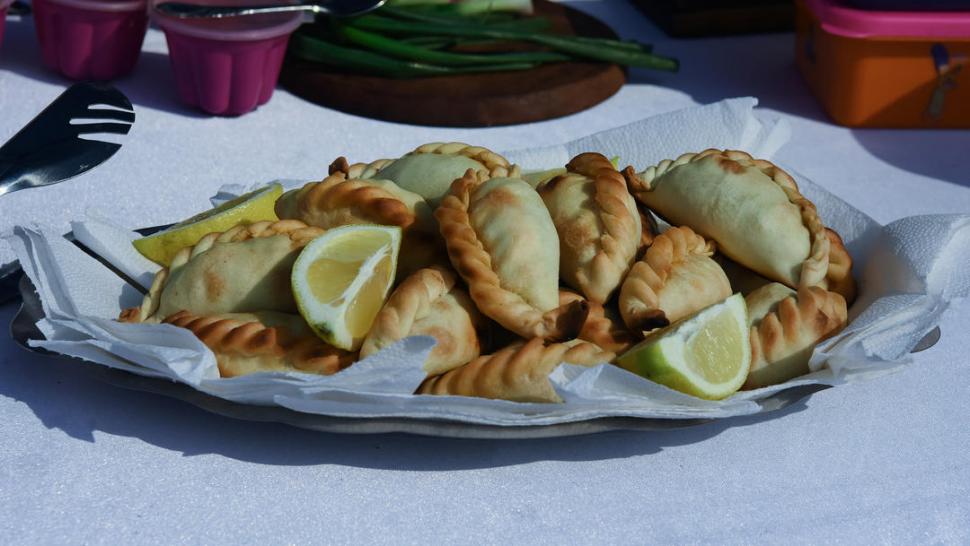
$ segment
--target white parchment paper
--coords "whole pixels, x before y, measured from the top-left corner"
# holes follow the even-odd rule
[[[833,385],[875,377],[908,364],[907,352],[936,324],[949,303],[970,293],[970,271],[962,266],[970,249],[970,215],[908,217],[884,227],[814,183],[794,173],[804,194],[815,202],[824,222],[842,235],[853,258],[861,295],[850,310],[850,324],[843,332],[817,347],[811,363],[812,373],[781,385],[739,393],[721,402],[704,401],[660,386],[609,364],[589,368],[562,364],[550,378],[565,402],[561,404],[529,404],[461,397],[417,396],[411,394],[425,377],[421,365],[433,346],[433,337],[408,338],[330,377],[296,373],[262,373],[228,379],[219,378],[213,354],[188,331],[169,325],[122,324],[115,321],[120,309],[139,304],[142,293],[59,235],[36,227],[18,226],[8,240],[40,295],[46,317],[38,325],[47,339],[32,341],[32,345],[129,372],[181,382],[212,395],[241,403],[282,406],[301,412],[335,416],[435,418],[494,425],[544,425],[611,416],[655,418],[718,418],[761,412],[763,401],[780,390],[799,385]],[[711,147],[741,149],[767,159],[789,138],[787,125],[760,119],[754,108],[756,101],[746,97],[665,114],[562,145],[505,153],[528,170],[561,166],[580,151],[598,151],[641,169],[663,159]],[[102,212],[74,222],[74,235],[142,287],[148,286],[157,267],[140,256],[129,244],[138,235],[112,224]],[[225,186],[213,199],[214,203],[249,190],[249,186]],[[299,184],[295,181],[283,181],[288,188]]]

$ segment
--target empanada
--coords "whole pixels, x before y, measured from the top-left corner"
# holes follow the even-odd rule
[[[158,320],[183,310],[199,315],[261,311],[296,312],[297,308],[291,292],[291,268],[301,249],[313,239],[325,232],[322,228],[308,226],[299,220],[281,220],[276,222],[264,221],[246,225],[238,225],[225,232],[206,235],[196,245],[179,250],[168,268],[163,268],[157,273],[141,307],[123,312],[120,320],[134,322]]]
[[[524,402],[558,403],[562,402],[549,380],[549,376],[562,362],[590,366],[609,362],[615,358],[615,354],[607,352],[588,342],[560,343],[545,345],[543,340],[536,338],[529,341],[511,345],[493,354],[481,356],[467,364],[440,375],[429,377],[417,389],[416,394],[449,395],[468,396]]]
[[[640,340],[626,328],[621,319],[615,311],[608,309],[601,304],[589,302],[589,313],[576,339],[590,342],[605,350],[618,354],[624,352]],[[583,301],[583,297],[577,293],[566,290],[560,290],[560,306],[576,301]]]
[[[585,318],[587,307],[580,301],[559,309],[559,251],[558,236],[548,211],[537,193],[524,181],[513,178],[493,178],[481,184],[470,170],[464,178],[457,180],[435,213],[452,264],[468,285],[471,297],[480,311],[507,329],[525,338],[566,339],[578,332]]]
[[[642,332],[666,325],[723,300],[732,294],[731,286],[723,270],[711,257],[715,249],[713,242],[706,240],[688,227],[673,227],[657,236],[641,260],[634,265],[621,287],[619,299],[619,307],[622,318],[628,327],[635,332]]]
[[[356,355],[335,348],[325,343],[310,331],[300,316],[268,312],[201,316],[183,310],[165,318],[163,322],[191,330],[215,355],[221,377],[233,377],[257,372],[280,371],[294,371],[325,375],[331,375],[352,364]]]
[[[360,163],[351,165],[344,160],[339,159],[331,165],[331,171],[342,171],[353,177],[366,178],[376,177],[393,181],[401,187],[422,196],[433,206],[437,206],[448,191],[453,181],[464,176],[469,169],[475,172],[481,180],[494,177],[518,177],[520,172],[518,167],[509,163],[504,157],[485,148],[457,142],[450,143],[430,143],[419,146],[413,151],[395,160],[381,160],[367,164]]]
[[[752,354],[751,368],[743,388],[752,389],[780,383],[809,372],[808,363],[815,345],[844,328],[847,320],[846,301],[840,294],[817,287],[802,287],[796,292],[777,283],[771,283],[750,293],[746,298],[748,308]]]
[[[439,374],[464,364],[479,356],[480,344],[477,331],[482,325],[483,319],[465,292],[456,286],[456,276],[445,268],[427,268],[418,271],[403,281],[393,292],[377,316],[361,348],[360,355],[366,357],[399,340],[411,335],[426,335],[434,337],[437,342],[423,368],[431,375]]]
[[[275,212],[280,219],[296,219],[311,225],[326,229],[351,224],[377,224],[398,226],[407,231],[411,229],[428,233],[435,233],[437,229],[431,208],[421,196],[406,190],[387,180],[373,178],[367,179],[349,178],[343,173],[337,172],[318,182],[311,182],[298,189],[286,192],[276,201]]]
[[[840,280],[827,278],[831,245],[814,205],[800,193],[793,179],[786,173],[767,161],[753,159],[749,154],[737,151],[706,150],[700,153],[685,154],[673,161],[666,160],[638,175],[629,167],[624,172],[633,195],[673,225],[687,225],[698,233],[717,242],[719,250],[732,259],[766,277],[794,288],[802,286],[827,286]]]
[[[559,236],[560,252],[560,276],[565,283],[583,293],[590,302],[604,304],[618,287],[634,261],[641,239],[641,220],[635,201],[627,189],[625,180],[605,156],[595,153],[583,153],[574,158],[566,165],[567,173],[553,179],[540,188],[539,192],[548,209]]]

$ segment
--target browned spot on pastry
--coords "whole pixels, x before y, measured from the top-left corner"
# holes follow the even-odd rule
[[[121,322],[140,322],[141,308],[139,307],[133,307],[126,309],[122,310],[118,320]]]
[[[436,339],[437,343],[432,352],[436,354],[450,354],[456,350],[455,345],[455,340],[448,330],[437,327],[427,329],[424,333],[424,335],[430,335]]]
[[[735,174],[742,174],[745,170],[745,166],[738,162],[726,157],[718,155],[720,156],[715,156],[718,164],[725,171]]]
[[[226,288],[224,279],[217,273],[208,269],[204,274],[204,285],[206,289],[206,293],[208,301],[216,301],[220,299]]]
[[[559,234],[565,242],[567,244],[574,247],[579,247],[584,246],[593,240],[597,238],[597,234],[593,232],[593,226],[584,222],[566,222],[558,224]]]
[[[481,203],[492,203],[501,206],[513,206],[519,204],[519,198],[511,191],[504,188],[498,188],[488,193],[482,200]]]
[[[348,161],[344,156],[340,156],[331,163],[328,168],[328,174],[332,175],[336,173],[347,173],[350,166]]]

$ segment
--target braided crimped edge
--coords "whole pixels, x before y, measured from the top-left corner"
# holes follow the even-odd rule
[[[357,178],[349,178],[343,173],[337,172],[318,182],[310,182],[296,193],[296,211],[299,220],[325,228],[339,227],[336,225],[322,225],[317,216],[321,213],[335,211],[342,209],[356,209],[365,220],[376,224],[397,226],[407,230],[416,220],[416,215],[407,205],[392,193],[365,179]],[[283,211],[277,210],[278,214]]]
[[[820,220],[815,205],[801,194],[794,179],[786,172],[769,161],[756,159],[744,151],[708,149],[698,153],[686,153],[673,160],[665,160],[654,166],[649,167],[641,173],[636,173],[632,167],[627,167],[623,172],[631,192],[636,197],[638,193],[650,191],[652,182],[675,167],[699,160],[715,154],[723,159],[753,166],[758,169],[779,186],[785,193],[788,200],[799,208],[802,223],[810,233],[810,253],[803,262],[799,276],[799,286],[826,286],[826,276],[828,271],[830,247],[829,239],[825,234],[825,227]]]
[[[142,322],[149,321],[159,308],[162,291],[171,273],[183,266],[195,257],[210,249],[217,243],[241,242],[251,239],[263,238],[286,234],[298,249],[325,232],[321,228],[310,226],[299,220],[287,219],[275,221],[262,221],[249,224],[239,224],[224,232],[212,232],[202,237],[195,245],[183,248],[176,253],[169,267],[160,269],[153,278],[153,282],[140,307],[123,310],[118,319],[123,322]]]
[[[434,302],[449,293],[456,283],[455,275],[443,268],[432,267],[418,270],[403,281],[390,296],[374,320],[370,330],[363,342],[360,351],[362,359],[409,335],[414,323],[431,312]]]
[[[354,354],[332,347],[313,335],[295,336],[284,328],[268,327],[257,321],[247,321],[215,316],[199,316],[183,310],[164,319],[165,323],[188,329],[216,355],[221,377],[232,377],[240,374],[231,365],[232,357],[261,358],[276,365],[268,365],[266,371],[285,369],[324,375],[331,375],[352,364],[356,359]]]
[[[612,320],[606,313],[606,309],[603,305],[590,302],[588,315],[576,339],[589,342],[605,350],[618,354],[624,352],[635,344],[638,340],[625,326],[620,320]],[[585,299],[582,295],[568,290],[560,289],[560,305],[565,305],[571,302]]]
[[[469,294],[480,311],[493,319],[507,329],[525,338],[540,338],[557,340],[568,339],[578,332],[588,312],[588,306],[583,302],[577,302],[545,312],[536,308],[519,295],[503,288],[497,273],[492,269],[491,258],[471,224],[468,211],[472,191],[480,185],[478,178],[470,168],[463,178],[455,180],[450,189],[435,212],[451,263],[469,287]]]
[[[434,142],[420,145],[409,154],[461,155],[480,163],[484,166],[488,174],[482,178],[509,177],[520,177],[521,171],[517,165],[510,164],[506,158],[486,148],[458,142]],[[349,178],[374,178],[378,172],[396,159],[382,159],[367,163],[357,163],[351,164],[343,157],[338,157],[329,167],[329,174],[342,173]]]
[[[840,235],[830,228],[825,228],[826,234],[830,242],[829,261],[826,277],[826,289],[838,293],[844,297],[849,306],[854,302],[856,295],[856,283],[851,274],[852,259],[847,250]]]
[[[593,203],[600,230],[595,253],[588,263],[580,264],[576,276],[577,288],[592,302],[601,304],[606,302],[610,296],[619,286],[635,259],[641,239],[640,215],[630,209],[636,210],[635,201],[629,193],[625,180],[606,157],[597,153],[583,153],[573,158],[566,166],[567,172],[584,177],[593,185]],[[555,178],[543,186],[538,193],[546,195],[554,193],[560,183],[570,179],[568,174]],[[629,208],[625,202],[626,198],[631,201]]]
[[[619,305],[621,316],[627,327],[636,332],[647,331],[667,325],[671,322],[660,307],[659,294],[666,284],[673,269],[692,255],[711,257],[716,249],[714,241],[708,241],[687,226],[671,228],[657,236],[641,260],[634,264],[620,288]]]
[[[358,163],[350,164],[345,157],[341,156],[331,163],[328,169],[328,174],[333,175],[339,173],[343,174],[347,179],[365,179],[374,178],[379,171],[394,161],[393,159],[381,159],[368,163]]]
[[[527,342],[512,344],[490,355],[483,355],[462,366],[441,374],[427,378],[417,389],[416,394],[468,396],[524,402],[553,403],[562,402],[549,380],[550,373],[563,362],[589,366],[611,361],[616,355],[587,342],[558,343],[547,345],[538,337]]]
[[[800,351],[810,348],[840,331],[847,324],[847,308],[845,299],[840,294],[817,287],[800,287],[796,294],[780,301],[774,310],[751,326],[750,335],[750,343],[752,351],[751,368],[748,380],[743,388],[749,389],[764,386],[752,382],[752,374],[782,359],[790,357]],[[798,373],[808,373],[807,360],[798,363],[804,367]]]

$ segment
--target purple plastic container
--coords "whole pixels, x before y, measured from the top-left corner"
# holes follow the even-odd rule
[[[5,19],[8,7],[14,0],[0,0],[0,45],[2,45],[3,37],[5,29]]]
[[[152,18],[165,32],[179,96],[186,103],[212,114],[231,116],[244,114],[267,102],[271,97],[278,79],[290,34],[300,25],[302,15],[298,13],[278,14],[217,19],[175,19],[152,10]],[[206,5],[229,5],[266,4],[265,0],[208,0]]]
[[[43,60],[48,67],[76,80],[109,80],[125,75],[132,70],[137,61],[148,24],[146,0],[34,0],[32,4],[35,24]]]

